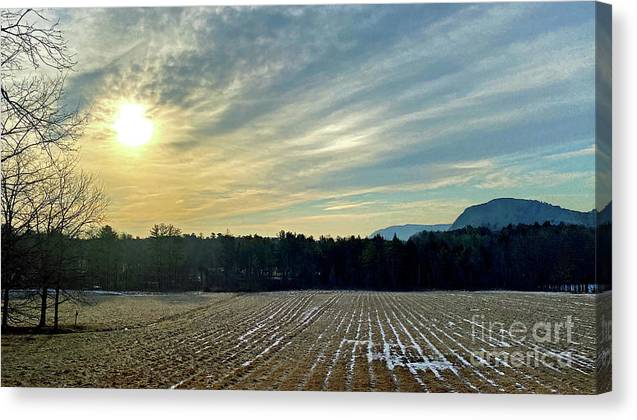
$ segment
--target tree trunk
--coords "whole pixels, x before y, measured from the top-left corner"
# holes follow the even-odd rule
[[[209,288],[207,274],[205,269],[200,269],[200,275],[202,282],[202,286],[203,292],[209,292]]]
[[[58,330],[59,324],[58,319],[59,321],[59,299],[60,289],[59,285],[57,285],[55,290],[55,294],[54,315],[54,330]]]
[[[9,293],[9,289],[10,288],[6,287],[3,291],[3,298],[2,319],[2,329],[6,329],[8,327],[8,323]]]
[[[42,286],[41,295],[41,299],[40,318],[38,326],[39,328],[43,328],[46,327],[46,319],[47,307],[48,291],[48,287],[45,285]]]

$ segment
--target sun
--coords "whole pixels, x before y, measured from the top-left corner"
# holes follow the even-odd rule
[[[130,104],[124,104],[119,107],[118,114],[113,125],[120,143],[130,147],[137,147],[146,143],[151,139],[154,129],[153,123],[150,119],[146,117],[146,110],[141,104],[128,103]]]

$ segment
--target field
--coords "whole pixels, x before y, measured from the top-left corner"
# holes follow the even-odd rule
[[[610,293],[599,296],[541,293],[491,292],[428,292],[424,293],[299,291],[249,294],[221,294],[97,297],[96,305],[79,307],[79,332],[51,335],[2,335],[2,386],[292,390],[526,393],[594,393],[600,386],[595,379],[598,332],[595,323],[598,308],[610,307]],[[66,307],[61,322],[72,326],[76,307]],[[535,336],[530,332],[540,325]]]

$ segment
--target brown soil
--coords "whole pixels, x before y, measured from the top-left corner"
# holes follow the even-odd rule
[[[2,336],[2,386],[294,390],[527,393],[594,393],[610,384],[610,369],[595,368],[600,336],[596,321],[603,313],[610,319],[610,293],[601,296],[510,292],[475,293],[461,292],[401,293],[304,291],[249,294],[224,294],[100,297],[93,306],[65,307],[62,318],[63,327],[71,328],[76,309],[80,311],[78,332],[52,335],[6,334]],[[530,330],[536,325],[552,327],[551,341],[534,339]],[[505,332],[515,321],[529,330],[526,334]],[[565,325],[555,332],[556,323],[563,323],[569,318],[573,323],[568,337]],[[511,357],[516,354],[528,358],[515,364]]]

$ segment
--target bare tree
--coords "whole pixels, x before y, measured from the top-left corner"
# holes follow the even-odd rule
[[[37,237],[42,239],[38,242],[39,258],[39,269],[41,289],[40,293],[41,301],[39,327],[45,327],[49,288],[54,288],[54,328],[58,329],[60,294],[69,286],[73,286],[72,280],[81,274],[77,255],[71,251],[74,241],[87,235],[102,223],[108,202],[101,186],[97,185],[92,176],[76,170],[74,162],[69,163],[63,162],[49,178],[39,184],[40,192],[36,196],[41,198],[34,205],[35,220],[33,226]],[[66,294],[68,298],[75,295]]]
[[[46,66],[56,69],[70,69],[76,64],[73,54],[69,52],[62,32],[59,28],[59,21],[52,22],[35,9],[6,9],[1,11],[2,50],[1,54],[2,66],[7,71],[18,71],[30,67]]]
[[[68,109],[63,100],[66,76],[76,64],[75,57],[69,50],[57,21],[52,21],[34,9],[10,10],[0,11],[1,35],[0,136],[2,175],[1,189],[2,205],[2,312],[2,328],[8,326],[9,310],[9,290],[20,286],[33,269],[30,258],[37,255],[45,238],[49,241],[58,234],[73,238],[94,221],[99,206],[88,203],[103,198],[101,190],[95,189],[93,179],[85,174],[76,175],[75,151],[87,117],[76,109]],[[46,313],[46,295],[40,312]],[[48,269],[37,274],[42,278]]]
[[[81,133],[85,117],[75,110],[65,110],[62,99],[66,74],[76,63],[74,55],[70,53],[59,26],[59,22],[51,22],[40,13],[32,9],[24,10],[5,10],[1,12],[1,69],[2,83],[1,87],[2,103],[2,163],[32,148],[39,147],[49,152],[54,148],[65,150],[73,147],[74,142]],[[45,70],[34,74],[38,69]]]
[[[2,326],[7,327],[9,319],[9,289],[17,288],[24,282],[32,268],[30,262],[35,249],[29,234],[32,230],[38,213],[44,208],[46,201],[42,195],[40,186],[50,175],[53,165],[52,161],[38,158],[33,152],[21,154],[2,164],[2,175],[0,189],[2,204],[2,299],[3,303],[2,314]]]
[[[75,109],[66,110],[62,101],[65,76],[61,75],[52,79],[41,77],[33,77],[26,79],[8,81],[2,85],[2,151],[1,160],[2,164],[15,157],[32,149],[41,149],[51,155],[57,150],[70,152],[75,150],[75,142],[82,132],[86,117]]]

